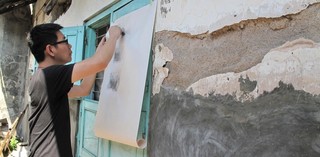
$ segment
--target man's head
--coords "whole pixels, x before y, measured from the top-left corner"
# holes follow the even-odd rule
[[[28,45],[37,62],[40,63],[45,60],[45,56],[50,56],[55,59],[58,63],[62,63],[65,62],[66,58],[67,55],[71,57],[71,45],[69,45],[63,34],[60,31],[63,27],[58,24],[51,23],[47,23],[45,24],[41,24],[34,27],[30,32],[28,36]],[[70,51],[68,52],[63,52],[67,54],[60,53],[60,50],[61,51]],[[61,45],[60,47],[58,46]]]

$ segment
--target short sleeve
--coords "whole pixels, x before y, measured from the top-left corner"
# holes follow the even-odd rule
[[[68,93],[73,85],[72,80],[72,73],[74,65],[75,64],[71,64],[67,65],[57,65],[51,66],[45,69],[44,70],[46,78],[46,83],[48,88],[49,94],[52,94],[58,97],[62,96]]]

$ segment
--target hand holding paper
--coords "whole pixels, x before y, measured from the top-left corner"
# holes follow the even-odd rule
[[[113,38],[114,35],[116,38],[117,39],[120,35],[121,33],[121,36],[124,36],[125,34],[124,30],[122,29],[118,26],[114,25],[115,26],[111,26],[108,30],[106,34],[106,37],[107,39],[111,37]],[[119,32],[120,30],[120,34]]]
[[[107,32],[106,37],[107,39],[110,38],[118,39],[120,36],[121,35],[123,35],[124,34],[120,27],[118,26],[111,26]]]

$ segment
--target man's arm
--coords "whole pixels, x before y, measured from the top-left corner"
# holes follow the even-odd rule
[[[72,82],[75,82],[86,77],[97,73],[105,69],[109,63],[114,53],[117,40],[121,36],[121,32],[122,32],[120,28],[116,26],[113,26],[109,28],[109,34],[110,36],[107,40],[104,36],[101,40],[98,46],[95,54],[90,58],[84,60],[75,64],[73,69],[72,76]]]
[[[89,95],[93,85],[95,81],[96,75],[94,74],[95,75],[91,75],[84,78],[81,83],[80,86],[74,85],[70,90],[68,94],[69,99],[70,98],[81,97]]]

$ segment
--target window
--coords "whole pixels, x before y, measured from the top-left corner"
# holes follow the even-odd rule
[[[99,101],[100,92],[101,88],[104,75],[104,71],[100,72],[96,75],[96,78],[94,86],[92,91],[93,95],[93,100]],[[105,25],[104,25],[95,29],[96,37],[95,41],[95,46],[97,47],[99,43],[106,33],[110,26],[111,25],[107,24]]]

